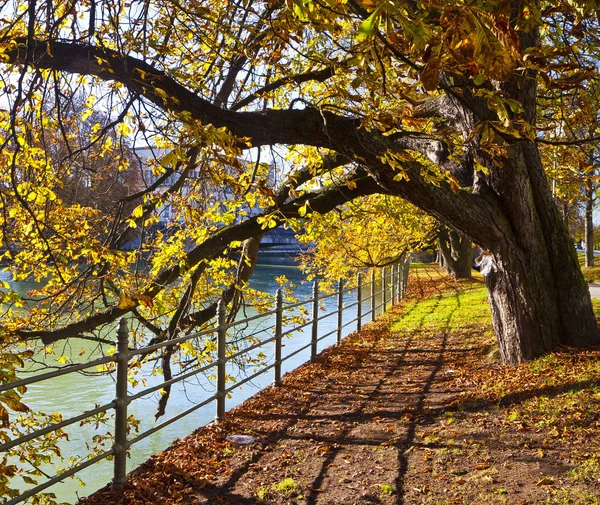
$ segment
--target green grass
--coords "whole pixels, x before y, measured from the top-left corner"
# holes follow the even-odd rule
[[[418,330],[453,331],[463,331],[473,327],[489,327],[491,333],[491,315],[485,286],[481,282],[473,281],[469,283],[459,283],[453,289],[435,292],[431,298],[419,300],[411,300],[406,304],[401,317],[392,324],[392,331],[399,332],[412,332]]]
[[[288,495],[297,490],[299,485],[291,478],[287,478],[282,481],[272,486],[272,489],[275,493]]]
[[[595,261],[596,266],[592,267],[584,267],[585,259],[584,253],[578,253],[578,257],[584,277],[588,282],[600,282],[600,258],[596,258]]]
[[[410,264],[410,268],[415,269],[431,269],[433,264],[427,263],[411,262]]]
[[[287,478],[282,481],[266,487],[261,487],[256,491],[255,495],[258,502],[261,503],[267,498],[277,496],[290,496],[297,493],[299,486],[293,478]]]

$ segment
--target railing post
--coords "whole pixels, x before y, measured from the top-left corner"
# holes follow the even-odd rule
[[[360,331],[362,327],[362,277],[360,271],[357,275],[357,331]]]
[[[376,317],[376,282],[375,284],[376,276],[374,268],[371,273],[371,320],[374,321]]]
[[[395,263],[391,265],[390,279],[391,283],[391,296],[390,305],[393,306],[396,302],[396,292],[397,288],[395,276],[396,269],[396,265]]]
[[[280,385],[281,381],[281,362],[282,340],[282,307],[283,301],[281,288],[276,291],[276,312],[275,335],[275,349],[274,372],[274,385]]]
[[[409,267],[409,263],[408,259],[406,259],[402,262],[402,266],[400,271],[401,287],[401,298],[405,297],[406,288],[408,277]]]
[[[128,397],[127,393],[128,377],[128,363],[130,355],[128,347],[128,327],[126,319],[121,318],[117,332],[116,379],[115,422],[114,455],[114,471],[112,485],[113,490],[122,490],[127,481],[126,466],[126,461],[128,444],[127,439],[127,417]]]
[[[342,336],[343,316],[343,288],[344,284],[342,278],[338,282],[338,303],[337,326],[337,344],[340,345]]]
[[[383,306],[382,312],[384,313],[386,312],[387,300],[387,284],[386,269],[384,266],[382,269],[382,308]]]
[[[399,296],[400,300],[403,299],[404,295],[404,279],[403,274],[404,270],[405,260],[403,260],[399,267],[399,283],[400,287]]]
[[[401,271],[401,267],[402,263],[396,265],[397,293],[396,295],[397,299],[398,304],[401,300],[402,296],[402,292]]]
[[[312,326],[311,343],[311,361],[314,361],[316,359],[317,351],[318,329],[319,309],[319,294],[318,281],[315,281],[313,285],[313,295],[312,318],[313,322]]]
[[[400,270],[400,266],[398,263],[394,264],[394,280],[396,284],[396,298],[394,299],[394,303],[398,303],[400,300],[400,276],[399,278],[398,273]]]
[[[226,305],[223,299],[218,301],[217,310],[217,370],[216,399],[216,421],[224,420],[226,395],[225,391],[226,377],[226,326],[225,315]]]

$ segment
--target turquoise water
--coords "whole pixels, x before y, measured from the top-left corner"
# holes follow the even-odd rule
[[[64,420],[97,406],[111,402],[115,396],[114,376],[110,375],[85,375],[74,373],[29,386],[24,401],[31,409],[48,413],[61,412]],[[199,403],[214,394],[215,386],[211,379],[201,374],[185,382],[173,385],[166,414],[156,422],[154,418],[159,397],[157,392],[129,404],[129,413],[140,419],[140,433]],[[165,449],[176,439],[190,434],[197,428],[213,421],[215,414],[215,403],[210,403],[132,446],[127,468],[128,473],[145,461],[148,457]],[[82,487],[75,479],[69,478],[47,490],[56,494],[59,500],[72,503],[79,497],[88,495],[109,483],[112,477],[112,461],[102,461],[79,473],[78,477],[86,484]],[[301,300],[310,298],[312,294],[312,283],[305,282],[302,272],[294,266],[276,265],[258,265],[251,281],[252,287],[274,294],[278,287],[275,277],[283,274],[296,285],[295,294]],[[76,455],[86,458],[86,445],[94,435],[112,431],[112,425],[100,426],[97,432],[94,425],[80,426],[76,424],[66,429],[69,439],[60,445],[65,460]],[[226,403],[226,409],[232,408],[273,382],[271,370],[236,389]],[[292,338],[284,340],[283,356],[287,355],[310,342],[310,326],[302,332],[297,332]],[[275,320],[259,320],[250,324],[244,331],[252,332],[269,328],[256,336],[264,340],[269,338]],[[282,374],[292,370],[310,358],[310,348],[282,363]],[[336,328],[337,319],[335,315],[319,322],[319,334],[323,335]],[[336,296],[325,299],[321,315],[334,311],[337,305]],[[253,369],[244,371],[230,367],[229,372],[240,380],[252,373]],[[319,351],[335,343],[337,335],[333,334],[319,343]],[[343,324],[356,318],[356,306],[344,312]],[[272,344],[268,344],[262,350],[266,356],[267,363],[272,363]],[[344,306],[356,302],[356,296],[353,292],[345,295]],[[162,382],[162,378],[150,376],[146,387]],[[356,329],[356,322],[343,329],[343,336]],[[53,476],[57,469],[44,467],[44,471]],[[129,387],[129,393],[134,394],[142,389]],[[72,353],[79,348],[77,343],[72,342]],[[362,314],[370,310],[365,301]],[[23,470],[32,470],[25,462]]]

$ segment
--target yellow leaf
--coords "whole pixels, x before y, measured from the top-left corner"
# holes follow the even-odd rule
[[[5,397],[3,400],[7,407],[14,411],[21,412],[25,412],[29,411],[29,407],[28,407],[15,398],[11,397]]]
[[[307,202],[305,202],[305,204],[298,208],[298,214],[300,217],[304,217],[306,215],[307,209]]]
[[[119,298],[119,301],[117,306],[119,309],[126,310],[133,308],[138,304],[127,294],[128,293],[122,292]]]
[[[9,424],[9,416],[7,411],[1,404],[0,407],[0,427],[7,427]]]
[[[476,28],[473,41],[474,49],[473,55],[479,71],[484,76],[500,81],[507,80],[513,72],[514,66],[514,59],[512,55],[511,48],[507,47],[481,20],[476,20]]]
[[[142,205],[138,205],[134,210],[133,213],[132,213],[135,218],[139,218],[143,216],[143,207]]]
[[[554,484],[554,480],[552,478],[546,477],[541,479],[537,482],[537,486],[550,485]]]
[[[379,23],[381,18],[381,12],[385,4],[383,1],[373,12],[370,16],[361,23],[358,28],[359,35],[358,36],[358,40],[361,41],[373,36],[379,27]]]
[[[145,307],[152,308],[153,306],[153,300],[150,296],[144,295],[140,295],[138,298],[139,303],[143,306]]]

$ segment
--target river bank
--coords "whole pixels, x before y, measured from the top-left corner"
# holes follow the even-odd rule
[[[50,414],[59,411],[63,420],[74,417],[96,406],[110,403],[115,397],[114,376],[93,371],[89,375],[68,374],[28,386],[25,401],[33,411]],[[127,466],[129,472],[152,455],[164,450],[177,438],[188,434],[198,427],[211,422],[215,416],[215,407],[210,403],[152,434],[131,448]],[[312,282],[305,282],[304,274],[296,267],[285,262],[277,265],[257,265],[251,286],[273,296],[279,285],[274,277],[285,275],[294,286],[295,295],[302,301],[312,297]],[[77,474],[86,485],[83,489],[77,479],[66,479],[50,489],[60,502],[74,502],[80,493],[86,495],[106,484],[112,476],[112,462],[104,460]],[[59,442],[63,463],[77,457],[86,460],[90,442],[95,437],[114,432],[113,420],[108,419],[106,424],[96,424],[93,420],[89,424],[77,423],[65,428],[66,437]],[[171,418],[201,403],[215,392],[215,377],[208,375],[173,386],[166,418]],[[166,419],[153,419],[161,393],[157,392],[140,398],[130,404],[128,413],[136,418],[137,431],[132,431],[132,436],[152,429]],[[310,358],[310,332],[297,331],[284,338],[284,355],[294,355],[282,364],[282,373],[288,372]],[[337,317],[328,317],[336,314],[338,302],[336,297],[322,298],[319,334],[322,338],[318,345],[318,351],[336,342]],[[239,388],[234,389],[226,400],[227,408],[234,407],[273,381],[272,373],[257,376]],[[357,326],[351,320],[356,318],[356,290],[350,290],[344,294],[343,305],[351,308],[342,314],[342,337]],[[262,340],[272,335],[275,320],[274,315],[253,321],[251,325],[244,325],[244,332],[253,334]],[[148,386],[160,385],[162,381],[160,373],[153,374],[151,369],[144,371]],[[231,369],[232,382],[240,382],[249,374],[248,370]],[[264,351],[266,361],[273,360],[273,343],[255,351]],[[142,383],[129,385],[130,396],[145,388]],[[39,469],[50,475],[57,473],[53,463]],[[79,345],[76,341],[71,343],[70,351],[76,360]],[[364,303],[363,314],[367,315],[371,304]],[[18,467],[28,471],[26,462],[18,462]],[[244,316],[253,317],[252,308],[248,308]],[[17,287],[22,290],[29,289],[23,282]],[[52,354],[43,358],[52,360]]]

